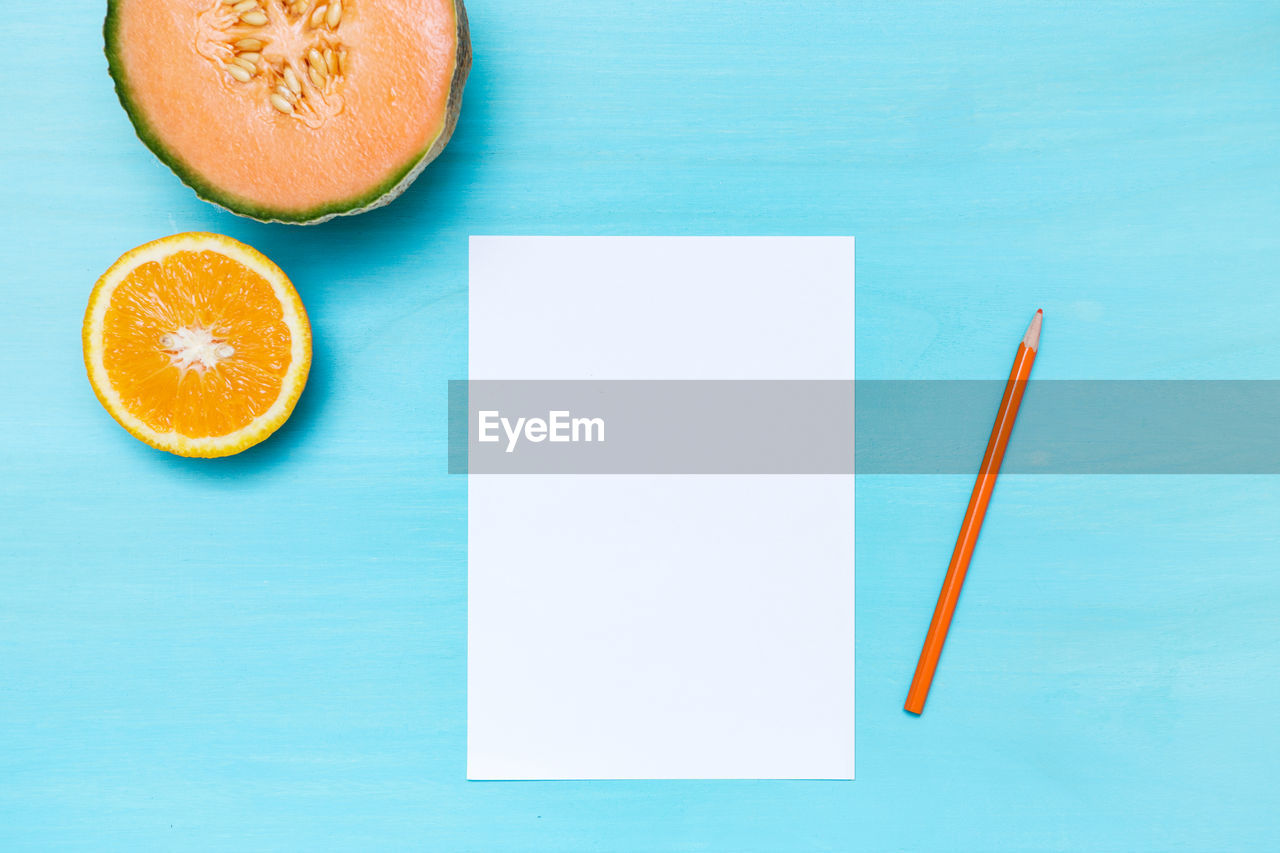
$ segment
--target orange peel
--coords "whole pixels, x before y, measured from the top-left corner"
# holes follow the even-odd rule
[[[289,418],[305,386],[312,355],[310,324],[298,293],[280,268],[255,249],[226,236],[190,231],[149,242],[126,253],[100,277],[91,293],[82,329],[85,366],[95,394],[111,416],[136,438],[155,448],[182,456],[217,457],[238,453],[266,439]]]

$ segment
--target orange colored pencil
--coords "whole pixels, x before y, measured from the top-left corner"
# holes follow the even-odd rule
[[[1018,349],[942,587],[905,703],[905,710],[917,715],[922,713],[935,671],[1005,452],[1030,372],[1038,350],[1043,313],[1038,309]]]

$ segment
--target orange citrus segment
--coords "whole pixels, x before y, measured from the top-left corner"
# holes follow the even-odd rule
[[[158,240],[126,253],[99,281],[92,294],[84,325],[85,360],[94,391],[113,417],[138,438],[158,448],[188,456],[220,456],[235,453],[261,441],[287,419],[305,383],[311,355],[309,324],[297,293],[279,268],[253,249],[225,236],[190,232]]]

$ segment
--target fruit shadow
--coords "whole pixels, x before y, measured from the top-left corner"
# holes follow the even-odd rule
[[[456,252],[465,257],[468,234],[475,229],[468,217],[468,201],[481,179],[486,160],[483,140],[489,135],[490,98],[485,97],[474,70],[464,103],[453,137],[441,155],[397,198],[382,207],[359,215],[339,216],[318,225],[292,225],[258,222],[219,210],[209,227],[252,245],[276,262],[294,281],[309,309],[308,292],[312,287],[324,288],[326,310],[341,310],[344,295],[354,299],[364,298],[372,290],[399,286],[442,287],[443,283],[432,279],[405,281],[403,259],[435,256],[443,259],[440,268],[456,269],[452,262]],[[335,285],[354,279],[361,284],[343,295]]]
[[[327,404],[332,384],[332,365],[326,348],[320,342],[313,345],[312,362],[306,385],[289,419],[274,433],[262,442],[235,455],[212,459],[181,457],[139,446],[166,467],[176,469],[190,476],[212,481],[227,480],[238,480],[271,470],[295,456],[319,425],[322,411]]]
[[[270,471],[290,459],[317,429],[336,383],[342,381],[323,336],[326,319],[395,286],[418,288],[418,295],[456,293],[456,283],[426,274],[417,266],[409,279],[401,262],[406,258],[437,255],[443,258],[439,268],[466,276],[466,266],[447,256],[455,251],[465,257],[470,226],[466,213],[466,200],[485,160],[481,141],[488,135],[490,102],[474,69],[457,127],[448,147],[399,198],[384,207],[360,215],[339,217],[313,227],[260,222],[213,210],[201,227],[231,236],[259,249],[281,267],[297,287],[311,319],[313,331],[313,359],[307,385],[288,421],[265,441],[234,456],[211,460],[181,458],[160,452],[162,463],[213,481],[237,479]],[[360,286],[343,287],[353,280]]]

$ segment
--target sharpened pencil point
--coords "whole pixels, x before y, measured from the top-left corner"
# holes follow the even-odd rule
[[[1022,343],[1029,349],[1038,350],[1038,344],[1040,336],[1043,314],[1042,309],[1037,311],[1027,330]]]

